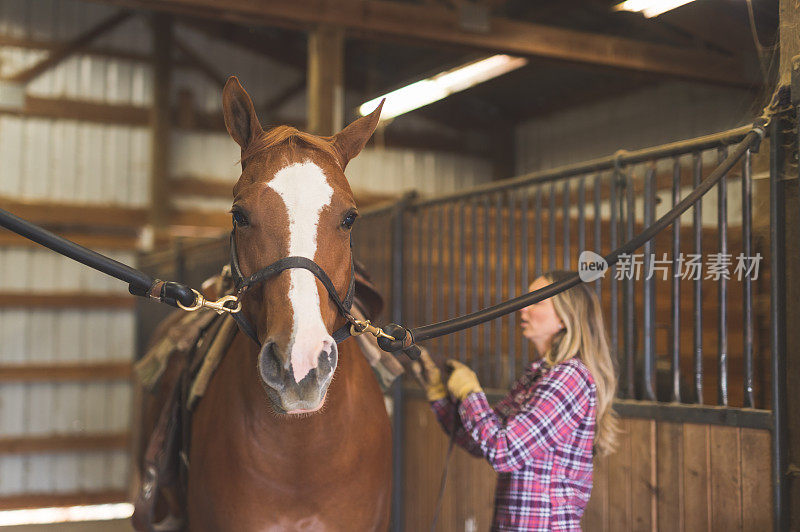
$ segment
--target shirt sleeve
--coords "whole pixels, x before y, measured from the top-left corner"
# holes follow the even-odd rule
[[[465,431],[462,423],[457,411],[457,405],[448,397],[430,403],[432,409],[439,422],[447,435],[452,436],[453,429],[455,423],[455,442],[471,454],[478,457],[483,457],[484,455],[478,443]]]
[[[559,441],[564,441],[578,426],[588,408],[590,393],[589,384],[577,369],[569,365],[561,364],[554,367],[537,383],[531,403],[511,417],[503,421],[489,405],[486,396],[482,392],[472,393],[457,407],[466,432],[479,446],[481,453],[497,472],[511,472],[522,468],[536,458],[553,449]]]

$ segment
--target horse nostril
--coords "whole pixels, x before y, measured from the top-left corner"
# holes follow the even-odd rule
[[[319,378],[325,378],[329,377],[335,368],[337,363],[338,351],[336,344],[330,340],[324,340],[322,344],[322,348],[318,358],[317,369],[317,374]]]
[[[259,358],[259,370],[264,381],[270,384],[275,384],[282,383],[283,379],[282,375],[283,371],[282,365],[279,358],[276,344],[273,342],[267,342],[262,348]]]

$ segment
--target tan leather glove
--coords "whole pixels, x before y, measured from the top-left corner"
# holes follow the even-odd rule
[[[426,350],[422,348],[420,356],[420,361],[415,361],[412,365],[412,370],[418,382],[425,392],[428,401],[433,402],[447,397],[447,391],[442,381],[440,371]]]
[[[452,368],[452,372],[447,383],[447,388],[451,396],[458,400],[464,400],[470,393],[483,392],[477,377],[474,371],[459,361],[451,359],[447,362],[448,366]]]

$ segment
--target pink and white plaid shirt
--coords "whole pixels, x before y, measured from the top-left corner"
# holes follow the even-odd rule
[[[578,358],[573,358],[546,371],[539,361],[534,362],[514,384],[509,394],[492,409],[484,393],[473,393],[458,405],[448,398],[431,403],[432,408],[448,435],[452,430],[455,412],[458,412],[456,442],[474,455],[486,458],[499,475],[495,497],[495,508],[492,531],[522,530],[549,531],[580,530],[580,521],[592,488],[592,463],[595,426],[596,388],[590,372]]]

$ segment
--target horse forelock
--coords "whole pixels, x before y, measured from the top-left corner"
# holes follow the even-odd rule
[[[252,140],[245,150],[243,150],[240,162],[244,163],[254,156],[258,154],[279,146],[284,145],[293,151],[301,145],[319,150],[332,158],[339,164],[340,155],[333,144],[329,139],[301,131],[293,127],[292,126],[278,126],[264,132],[256,138]]]

